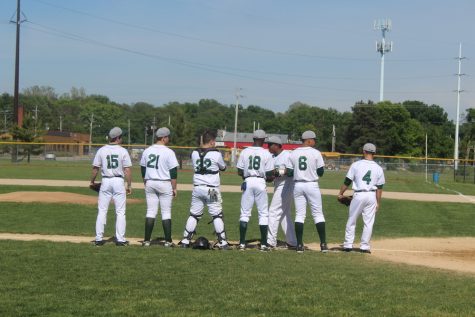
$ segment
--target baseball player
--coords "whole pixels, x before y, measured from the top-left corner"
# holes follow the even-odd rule
[[[318,182],[319,178],[323,176],[324,170],[324,163],[323,158],[320,152],[314,148],[316,141],[316,134],[312,131],[306,131],[301,136],[302,142],[302,146],[294,150],[291,154],[287,164],[287,175],[293,177],[295,183],[294,188],[294,201],[296,210],[295,227],[297,242],[297,252],[301,253],[304,251],[303,240],[303,234],[307,203],[309,203],[311,212],[313,217],[320,240],[320,247],[322,252],[327,252],[328,248],[326,243],[325,222],[322,206],[322,200]]]
[[[250,218],[253,205],[256,203],[258,214],[259,224],[261,236],[261,242],[260,251],[268,251],[267,241],[268,227],[268,198],[266,188],[266,181],[272,181],[274,166],[272,157],[269,151],[265,150],[263,146],[266,136],[265,130],[256,130],[253,135],[254,145],[247,148],[242,151],[237,163],[238,175],[242,176],[244,180],[242,187],[243,193],[242,193],[240,217],[240,241],[239,250],[246,250],[246,242],[245,238],[247,229],[247,225]]]
[[[226,166],[221,153],[215,148],[216,142],[216,134],[214,131],[206,130],[201,137],[201,147],[192,152],[191,158],[194,165],[193,188],[190,211],[190,215],[187,220],[184,231],[183,238],[180,243],[182,247],[187,248],[189,247],[197,225],[203,214],[203,210],[206,204],[209,213],[212,217],[212,220],[218,241],[216,245],[219,249],[226,250],[229,248],[226,236],[222,210],[222,200],[220,190],[220,172],[225,170]]]
[[[171,235],[171,215],[172,199],[177,196],[177,169],[179,165],[174,151],[167,147],[170,140],[170,129],[163,127],[156,130],[156,143],[145,150],[142,155],[140,164],[141,166],[142,177],[145,185],[145,193],[147,204],[147,208],[145,222],[145,233],[142,245],[146,247],[150,246],[152,233],[158,211],[159,203],[165,239],[164,247],[173,247]]]
[[[351,183],[354,194],[349,209],[349,215],[345,231],[345,238],[343,250],[347,252],[352,251],[355,234],[356,221],[361,214],[364,225],[361,240],[360,251],[364,253],[371,253],[370,248],[370,241],[376,213],[380,206],[383,187],[385,180],[384,174],[382,169],[374,160],[374,156],[376,152],[376,147],[373,143],[368,143],[363,146],[363,153],[364,159],[353,163],[350,167],[343,184],[340,189],[339,196],[340,199]]]
[[[294,183],[293,179],[287,176],[285,172],[287,162],[290,156],[290,152],[282,149],[282,142],[280,138],[272,135],[267,141],[269,152],[273,154],[274,162],[274,194],[269,209],[269,218],[267,242],[269,246],[273,248],[277,246],[277,235],[279,223],[280,224],[286,237],[287,246],[290,248],[295,248],[297,244],[295,234],[294,225],[291,216],[291,208],[293,197]]]
[[[120,146],[122,142],[122,130],[118,127],[113,127],[109,133],[109,143],[98,150],[93,161],[92,175],[90,182],[93,186],[100,168],[102,178],[98,201],[98,213],[96,223],[96,229],[95,246],[102,246],[104,243],[103,236],[106,223],[108,209],[111,199],[114,201],[116,216],[116,246],[126,246],[128,243],[125,238],[126,224],[126,195],[131,194],[132,190],[131,185],[131,160],[127,150]],[[127,184],[127,190],[124,185],[124,176]]]

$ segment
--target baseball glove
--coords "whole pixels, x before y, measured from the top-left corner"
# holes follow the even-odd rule
[[[350,205],[353,198],[353,196],[343,196],[345,195],[342,196],[337,198],[338,202],[339,202],[344,205],[347,206],[349,206]]]
[[[101,183],[93,183],[95,184],[91,184],[90,183],[89,188],[92,190],[96,192],[99,192],[100,191]]]

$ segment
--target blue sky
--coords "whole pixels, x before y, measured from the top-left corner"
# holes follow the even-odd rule
[[[291,1],[271,0],[22,0],[22,10],[28,20],[22,26],[22,43],[20,88],[36,85],[53,86],[58,93],[68,92],[72,86],[85,88],[87,93],[103,94],[118,102],[132,103],[143,101],[159,106],[170,101],[195,102],[203,98],[212,98],[227,104],[235,103],[235,88],[243,88],[243,105],[256,104],[275,111],[285,111],[292,102],[299,101],[325,108],[331,107],[342,111],[349,110],[357,100],[379,100],[380,55],[375,51],[375,43],[382,35],[373,29],[373,20],[380,18],[391,18],[393,27],[387,38],[395,43],[393,51],[386,56],[385,99],[393,101],[418,100],[444,107],[451,118],[455,118],[457,60],[459,42],[463,42],[463,53],[468,59],[463,61],[462,72],[469,75],[462,78],[461,110],[475,106],[475,39],[475,0],[400,0],[396,1],[342,0],[327,1],[307,0]],[[8,22],[16,11],[16,0],[1,0],[0,5],[0,92],[13,93],[15,26]]]

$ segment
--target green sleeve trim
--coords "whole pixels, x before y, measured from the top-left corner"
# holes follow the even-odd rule
[[[238,168],[238,174],[239,176],[243,176],[244,171],[243,170],[243,169]]]
[[[266,178],[268,179],[273,177],[274,173],[274,172],[272,169],[271,171],[267,171],[266,174]]]
[[[170,174],[170,178],[173,179],[177,179],[177,167],[173,168],[169,170]]]
[[[377,185],[375,186],[379,189],[383,189],[384,184],[380,184],[382,185]]]
[[[321,167],[317,169],[317,175],[320,177],[322,177],[324,173],[324,167]]]
[[[146,171],[146,167],[145,166],[141,166],[141,172],[143,180],[145,177]]]
[[[344,185],[349,186],[351,185],[352,181],[352,180],[347,177],[345,177],[344,184]]]
[[[287,176],[289,177],[293,177],[294,175],[294,170],[289,168],[287,168]]]

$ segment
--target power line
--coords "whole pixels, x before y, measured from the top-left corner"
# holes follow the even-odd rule
[[[226,69],[237,71],[242,71],[258,73],[267,73],[275,75],[280,73],[254,71],[224,66],[219,66],[188,61],[164,56],[156,54],[147,53],[110,44],[100,41],[95,40],[78,35],[66,32],[37,23],[28,20],[28,23],[44,29],[40,29],[29,26],[24,26],[29,29],[71,40],[83,42],[89,44],[103,47],[159,60],[178,65],[226,75],[241,78],[270,83],[290,86],[303,87],[323,90],[336,91],[347,91],[365,93],[374,93],[374,91],[369,90],[347,89],[305,84],[299,84],[292,82],[281,81],[261,78],[229,72]],[[310,76],[291,74],[295,77],[308,77]],[[441,93],[437,91],[427,93]],[[358,78],[354,78],[354,80],[358,80]]]
[[[342,57],[319,55],[305,53],[282,51],[259,48],[243,45],[212,40],[182,34],[173,32],[163,31],[159,29],[150,27],[137,25],[101,16],[80,10],[70,8],[52,3],[42,0],[34,0],[40,3],[66,11],[115,24],[145,31],[162,34],[167,36],[179,38],[187,40],[199,42],[207,44],[240,49],[250,51],[280,55],[304,57],[309,58],[315,58],[327,60],[352,61],[369,62],[374,62],[374,59],[369,58]],[[391,62],[438,62],[452,60],[449,58],[424,58],[420,59],[392,59]]]

